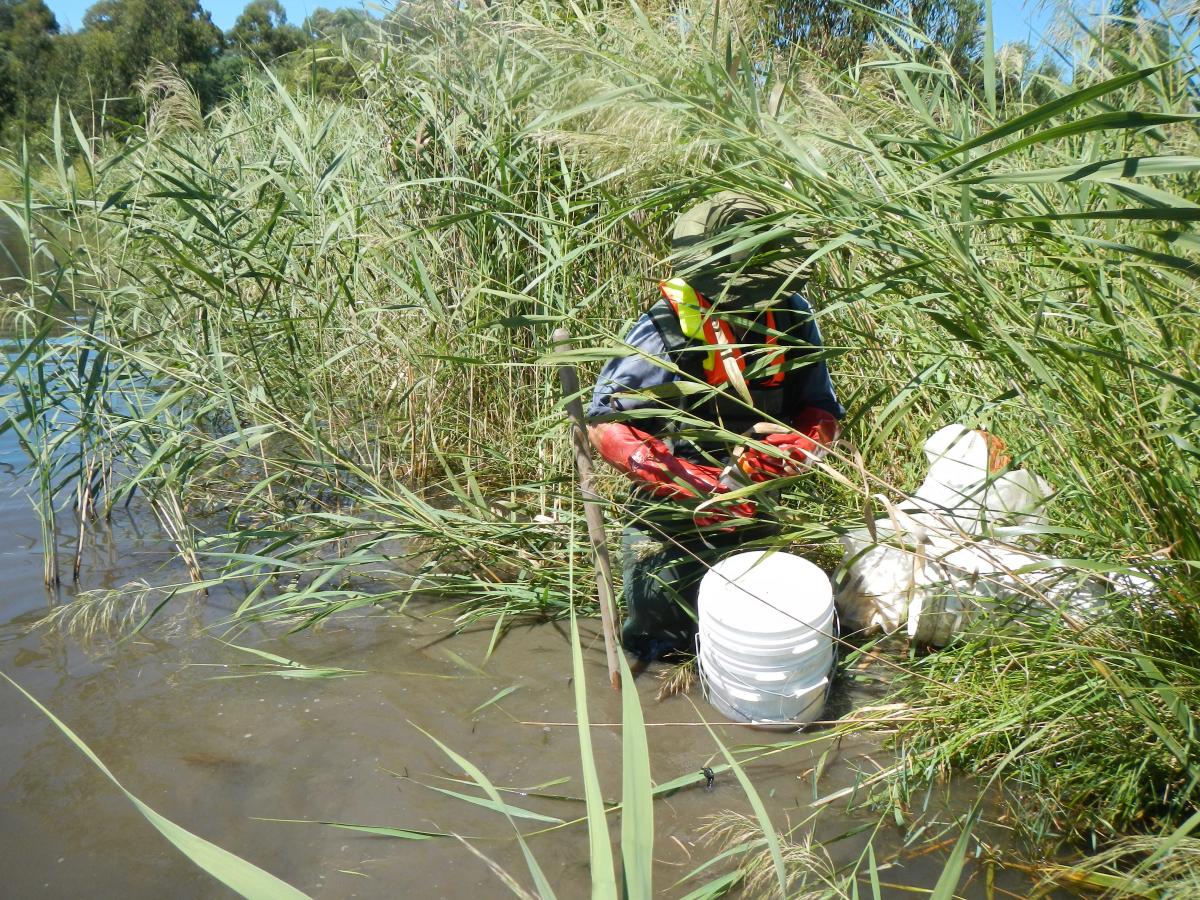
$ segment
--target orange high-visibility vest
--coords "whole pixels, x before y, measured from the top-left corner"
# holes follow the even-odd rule
[[[703,342],[710,348],[704,360],[704,369],[708,385],[717,387],[730,382],[726,361],[733,364],[739,372],[745,373],[745,359],[728,325],[713,313],[711,304],[681,279],[675,278],[660,283],[660,290],[674,311],[685,337]],[[769,360],[766,378],[755,379],[755,386],[769,388],[782,386],[785,378],[783,367],[787,352],[780,348]],[[778,344],[773,312],[767,309],[765,322],[767,331],[765,344],[773,346]]]

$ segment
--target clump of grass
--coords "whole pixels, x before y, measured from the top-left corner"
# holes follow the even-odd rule
[[[672,662],[661,669],[658,674],[659,686],[656,699],[661,701],[669,697],[689,693],[696,683],[698,678],[698,668],[696,659],[692,657],[683,659]]]
[[[573,358],[593,367],[611,354],[669,266],[665,237],[673,212],[704,194],[735,188],[779,210],[770,226],[807,241],[803,270],[862,461],[846,448],[782,492],[780,547],[821,548],[871,514],[870,495],[912,486],[923,437],[950,420],[985,427],[1007,439],[1014,461],[1055,483],[1054,528],[1028,536],[1081,571],[1114,566],[1149,571],[1158,586],[1154,612],[1117,602],[1103,629],[1014,630],[999,617],[945,652],[911,663],[910,714],[893,786],[923,785],[956,767],[1009,778],[1033,838],[1098,845],[1124,830],[1176,828],[1195,806],[1195,639],[1200,331],[1194,313],[1197,177],[1194,34],[1120,28],[1082,35],[1071,84],[1041,76],[1033,86],[962,74],[902,24],[849,72],[797,52],[787,60],[748,29],[726,39],[708,6],[681,30],[678,11],[602,9],[585,15],[498,5],[430,8],[418,10],[367,75],[379,89],[343,105],[260,78],[220,113],[182,128],[164,107],[153,132],[96,147],[64,116],[52,165],[7,161],[26,198],[13,213],[41,243],[21,302],[31,316],[60,317],[69,343],[30,342],[37,378],[20,383],[33,400],[7,420],[25,431],[46,516],[77,495],[81,517],[100,522],[112,504],[143,496],[161,512],[194,579],[235,579],[246,588],[239,616],[316,622],[342,609],[432,597],[457,606],[464,622],[569,614],[576,520],[566,488],[570,457],[547,347],[552,329],[568,321],[581,343]],[[192,518],[202,510],[223,522],[201,535]],[[627,514],[614,487],[612,518]]]
[[[705,818],[700,829],[701,840],[718,854],[735,855],[741,874],[739,884],[744,895],[753,898],[779,897],[780,893],[775,866],[771,851],[766,845],[761,826],[757,819],[731,810],[724,810]],[[813,839],[811,831],[806,831],[802,840],[797,841],[784,836],[779,837],[780,852],[788,874],[786,898],[821,898],[838,895],[839,878],[836,867],[825,849]]]
[[[1169,828],[1185,819],[1193,808],[1196,742],[1192,713],[1200,704],[1196,669],[1157,625],[1158,615],[1146,615],[1127,629],[1096,626],[1081,633],[1065,627],[1009,627],[990,631],[946,653],[930,655],[914,668],[919,678],[904,685],[916,714],[900,731],[906,766],[928,778],[962,770],[989,777],[1000,775],[1015,811],[1013,827],[1040,845],[1088,845],[1131,830]],[[980,714],[987,710],[986,728]]]
[[[1196,896],[1200,889],[1200,842],[1193,838],[1139,836],[1125,838],[1089,858],[1076,867],[1052,869],[1047,873],[1046,888],[1058,884],[1083,886],[1101,892],[1101,896],[1109,898],[1138,897],[1154,897],[1172,900]]]
[[[69,602],[55,606],[35,624],[34,628],[46,628],[55,630],[85,644],[128,636],[143,624],[152,608],[163,600],[162,591],[143,580],[138,580],[115,589],[100,589],[80,592]]]

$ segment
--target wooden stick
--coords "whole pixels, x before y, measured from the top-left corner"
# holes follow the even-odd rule
[[[615,603],[610,558],[608,552],[601,502],[592,487],[592,457],[580,395],[580,387],[576,368],[571,363],[564,363],[557,368],[571,425],[575,465],[579,481],[594,564],[596,569],[597,591],[610,681],[614,689],[620,689],[619,652],[615,632]],[[569,350],[571,336],[567,330],[560,328],[555,331],[553,336],[555,352]]]

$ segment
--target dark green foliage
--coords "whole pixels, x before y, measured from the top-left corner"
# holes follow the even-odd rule
[[[228,39],[232,45],[264,60],[271,60],[301,48],[307,41],[305,32],[287,22],[286,12],[278,0],[251,0],[236,21],[234,26],[228,34]]]
[[[0,136],[19,132],[26,123],[42,121],[53,91],[48,74],[55,68],[52,64],[55,55],[54,36],[58,34],[59,26],[52,12],[42,0],[0,0]]]
[[[309,39],[315,41],[324,40],[339,44],[343,39],[349,44],[367,40],[376,34],[376,21],[362,9],[344,9],[330,10],[319,6],[308,17],[303,24],[303,29]]]
[[[228,33],[222,33],[198,0],[99,0],[86,11],[80,31],[63,34],[45,0],[0,0],[0,144],[15,149],[25,135],[38,147],[45,143],[54,104],[59,99],[93,133],[117,133],[140,121],[145,109],[139,85],[154,66],[177,71],[196,94],[205,113],[232,94],[245,77],[303,48],[319,48],[314,57],[285,65],[285,78],[314,82],[321,93],[340,97],[357,88],[356,68],[330,53],[344,42],[360,49],[376,32],[376,21],[364,11],[316,9],[300,27],[289,23],[280,0],[250,0]]]
[[[976,58],[980,46],[983,3],[979,0],[911,0],[908,12],[912,20],[931,40],[934,51],[944,52],[956,70],[964,71],[969,63]]]
[[[815,52],[840,65],[848,65],[860,58],[866,46],[876,41],[889,39],[887,21],[871,11],[875,10],[910,20],[929,40],[929,52],[943,52],[961,72],[978,53],[983,6],[981,0],[868,0],[852,5],[832,0],[783,0],[768,7],[780,41],[799,45],[809,52]]]
[[[141,112],[141,103],[130,91],[155,62],[176,66],[184,78],[195,79],[214,62],[224,48],[224,37],[197,0],[102,0],[89,8],[84,17],[84,28],[75,38],[82,42],[81,65],[77,80],[79,87],[93,96],[109,97],[108,116],[123,122],[136,121]],[[219,98],[201,94],[202,103],[210,104]],[[78,101],[85,99],[77,95],[71,99]]]

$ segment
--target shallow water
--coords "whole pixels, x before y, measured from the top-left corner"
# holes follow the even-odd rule
[[[34,528],[27,528],[17,551],[5,554],[1,579],[11,618],[0,630],[0,666],[78,732],[132,792],[171,819],[278,874],[314,896],[395,896],[461,896],[476,889],[500,894],[500,884],[481,862],[451,839],[418,843],[368,837],[320,826],[261,822],[254,817],[328,820],[460,833],[481,838],[477,847],[526,882],[516,851],[501,816],[435,792],[425,785],[453,786],[437,777],[459,774],[420,727],[477,763],[497,785],[526,787],[569,777],[546,791],[581,796],[568,643],[560,626],[519,627],[486,659],[490,631],[448,637],[449,622],[436,616],[368,616],[338,620],[317,631],[273,639],[251,631],[236,640],[309,664],[363,669],[368,675],[332,680],[298,681],[266,676],[228,679],[260,660],[225,646],[199,626],[214,619],[220,602],[194,603],[119,648],[101,641],[89,652],[54,631],[28,629],[44,611]],[[165,843],[140,816],[29,703],[7,688],[0,692],[0,845],[9,896],[162,896],[213,896],[220,889]],[[669,885],[706,854],[695,842],[702,817],[726,808],[748,810],[733,776],[719,775],[712,792],[693,787],[657,803],[658,884]],[[687,697],[655,703],[656,680],[646,675],[639,680],[650,733],[654,778],[661,782],[714,763],[714,746]],[[620,795],[620,729],[618,696],[607,688],[602,649],[592,623],[585,623],[593,736],[606,796]],[[757,787],[778,816],[802,816],[814,792],[800,773],[814,765],[822,746],[751,767]],[[586,829],[577,826],[532,839],[533,850],[564,897],[587,895]],[[149,541],[117,535],[126,548],[100,581],[112,585],[131,575],[168,574]],[[566,820],[583,814],[581,803],[513,798],[509,801]],[[874,740],[844,743],[840,757],[874,769],[862,755],[876,751]],[[854,779],[849,766],[834,765],[821,781],[822,792],[846,786]],[[726,743],[759,742],[764,734],[716,723]],[[510,685],[519,689],[475,714],[471,712]],[[6,502],[3,524],[16,525],[20,515]],[[845,817],[830,816],[830,827],[846,826]]]
[[[161,814],[276,874],[315,897],[502,896],[506,890],[484,862],[453,837],[417,842],[374,837],[314,824],[289,824],[261,819],[338,821],[459,834],[525,885],[530,881],[509,827],[501,815],[435,791],[433,786],[479,794],[444,779],[463,776],[422,729],[473,761],[499,786],[532,787],[567,778],[544,791],[581,797],[569,644],[564,626],[552,624],[515,628],[488,657],[490,630],[453,634],[452,621],[430,608],[336,618],[317,629],[289,636],[255,627],[234,635],[217,626],[238,602],[229,593],[175,603],[143,633],[122,643],[100,636],[84,642],[34,622],[76,594],[71,586],[51,593],[42,587],[39,527],[22,490],[21,454],[7,435],[0,449],[0,666],[80,735],[129,790]],[[37,710],[7,685],[0,685],[0,864],[6,897],[214,897],[228,892],[173,849]],[[806,746],[747,765],[777,828],[808,818],[814,798],[849,788],[890,760],[877,735],[846,738],[836,745],[817,733]],[[776,744],[793,738],[724,723],[698,693],[657,702],[653,672],[637,679],[649,730],[653,778],[660,783],[721,761],[703,718],[727,744]],[[655,884],[665,896],[680,896],[693,886],[674,883],[715,852],[698,841],[705,818],[723,810],[750,811],[734,776],[721,774],[710,792],[700,783],[656,802]],[[185,580],[156,527],[134,509],[90,536],[84,557],[82,588],[116,588],[138,579],[161,585]],[[620,797],[620,697],[608,688],[596,622],[583,626],[594,745],[606,798]],[[579,824],[531,837],[530,845],[561,897],[589,896],[586,826]],[[261,673],[260,659],[221,642],[222,637],[311,665],[363,670],[359,677],[294,681]],[[929,887],[937,880],[945,851],[915,857],[880,873],[886,883]],[[823,812],[816,833],[821,840],[876,821],[869,813],[848,813],[842,800]],[[584,815],[581,802],[509,795],[509,802],[566,821]],[[879,699],[879,686],[841,687],[831,712],[841,713]],[[838,863],[854,858],[865,847],[866,834],[828,845]],[[885,832],[875,841],[878,855],[899,843],[899,832]],[[1022,896],[1028,885],[1002,872],[997,883]],[[983,897],[981,877],[961,892]],[[498,692],[518,688],[482,709]]]

